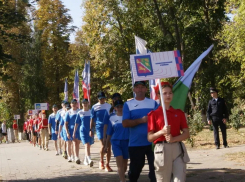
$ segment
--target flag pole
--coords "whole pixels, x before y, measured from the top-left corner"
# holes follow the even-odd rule
[[[158,84],[159,86],[159,90],[160,94],[161,102],[163,113],[164,118],[165,126],[168,126],[168,120],[167,119],[165,106],[164,101],[162,90],[161,86],[161,82],[160,79],[157,79]]]

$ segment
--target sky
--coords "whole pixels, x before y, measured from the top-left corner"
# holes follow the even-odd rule
[[[82,25],[82,18],[84,10],[83,10],[81,6],[82,2],[82,0],[61,0],[65,6],[67,8],[71,11],[67,12],[70,14],[73,20],[74,21],[70,24],[79,28],[75,29],[77,30],[80,29]],[[70,35],[70,42],[74,42],[75,38],[76,31],[75,33],[74,31],[74,33]]]

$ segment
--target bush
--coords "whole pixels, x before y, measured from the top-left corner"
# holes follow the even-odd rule
[[[238,129],[245,125],[244,119],[245,120],[244,112],[245,104],[245,100],[238,99],[233,103],[235,103],[234,106],[231,110],[231,115],[229,117],[229,121],[227,125],[231,127],[237,131],[240,130]]]
[[[4,102],[0,102],[0,111],[1,109],[0,116],[0,120],[1,122],[6,121],[7,128],[11,127],[12,125],[13,118],[13,114],[12,114],[10,109],[8,105]]]
[[[203,130],[205,124],[202,120],[202,115],[200,110],[193,110],[193,113],[187,117],[188,127],[189,125],[190,138],[187,139],[187,142],[191,144],[191,147],[194,147],[195,139],[194,141],[194,136],[195,136],[200,132]]]

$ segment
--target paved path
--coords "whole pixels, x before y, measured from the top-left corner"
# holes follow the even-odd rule
[[[98,155],[99,147],[99,143],[95,142],[91,149],[92,157],[94,161],[94,167],[90,168],[88,166],[80,165],[73,163],[68,163],[62,156],[56,156],[52,146],[54,142],[50,141],[50,151],[44,151],[33,147],[27,142],[4,144],[0,144],[0,181],[61,181],[74,182],[72,181],[85,182],[89,181],[98,182],[115,182],[119,180],[116,170],[115,158],[112,158],[111,166],[115,172],[108,173],[99,169],[98,167],[99,153]],[[241,166],[234,162],[225,160],[224,155],[226,153],[245,151],[245,145],[224,149],[217,150],[215,149],[205,150],[192,150],[188,152],[192,161],[188,164],[187,177],[187,182],[245,182],[245,165]],[[149,181],[147,177],[148,171],[148,167],[146,164],[140,177],[139,182],[144,182]],[[83,160],[84,152],[83,146],[81,144],[80,155],[81,160]]]
[[[37,148],[33,147],[28,143],[23,141],[19,143],[0,144],[0,180],[7,181],[36,181],[34,182],[43,181],[64,181],[71,182],[75,181],[80,182],[88,182],[86,181],[100,182],[104,181],[113,182],[120,181],[116,171],[117,167],[116,166],[115,160],[112,156],[111,164],[111,168],[116,172],[111,172],[109,173],[99,169],[98,160],[99,162],[99,142],[95,142],[91,149],[91,157],[94,161],[94,167],[91,168],[82,164],[78,165],[75,163],[69,163],[61,156],[55,156],[53,145],[53,141],[51,141],[49,146],[50,150],[48,151],[40,150]],[[140,178],[140,182],[149,181],[147,175],[147,165],[144,169]],[[84,148],[81,143],[80,158],[83,163],[84,156]]]

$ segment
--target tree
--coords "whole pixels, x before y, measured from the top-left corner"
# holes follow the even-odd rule
[[[161,0],[145,1],[139,1],[133,0],[127,1],[113,0],[109,1],[95,0],[88,0],[83,4],[86,11],[83,20],[85,24],[82,28],[85,42],[89,45],[92,59],[92,67],[97,71],[93,75],[92,79],[93,85],[98,86],[94,90],[104,89],[111,94],[115,89],[125,94],[125,98],[132,97],[129,58],[129,54],[135,54],[134,38],[134,34],[148,41],[148,48],[153,52],[166,51],[179,49],[181,51],[184,68],[188,68],[197,57],[212,44],[218,45],[219,41],[215,38],[226,20],[225,11],[225,0],[221,0],[217,1],[213,0],[197,2],[189,0],[165,1]],[[192,88],[193,97],[196,104],[202,109],[206,108],[208,94],[202,94],[207,92],[210,85],[215,86],[226,74],[224,65],[217,73],[216,69],[221,67],[214,54],[210,54],[203,62],[195,78]],[[220,84],[224,89],[228,86]],[[175,79],[170,79],[174,84]],[[217,45],[216,50],[221,49]],[[116,73],[112,72],[116,69]]]
[[[27,9],[29,5],[27,1],[22,1],[8,0],[10,1],[0,0],[0,13],[1,17],[0,24],[0,34],[2,35],[0,38],[0,75],[1,79],[0,81],[1,95],[3,99],[0,101],[2,105],[6,106],[4,112],[8,112],[14,114],[21,114],[22,107],[21,98],[21,91],[20,87],[21,79],[21,74],[20,69],[23,62],[24,58],[21,53],[21,44],[26,41],[28,41],[30,30],[30,28],[27,22],[28,15],[27,14]]]
[[[45,85],[47,89],[48,97],[44,102],[48,101],[53,104],[56,103],[60,103],[60,93],[63,92],[64,82],[64,78],[68,76],[71,69],[68,62],[67,57],[68,52],[69,48],[69,35],[72,30],[73,32],[73,27],[69,27],[68,24],[72,21],[71,17],[68,13],[69,9],[65,8],[60,0],[39,0],[38,3],[38,8],[36,12],[36,16],[35,25],[37,30],[42,32],[41,39],[42,43],[41,50],[41,56],[43,60],[43,66],[42,64],[43,73],[45,76]]]

